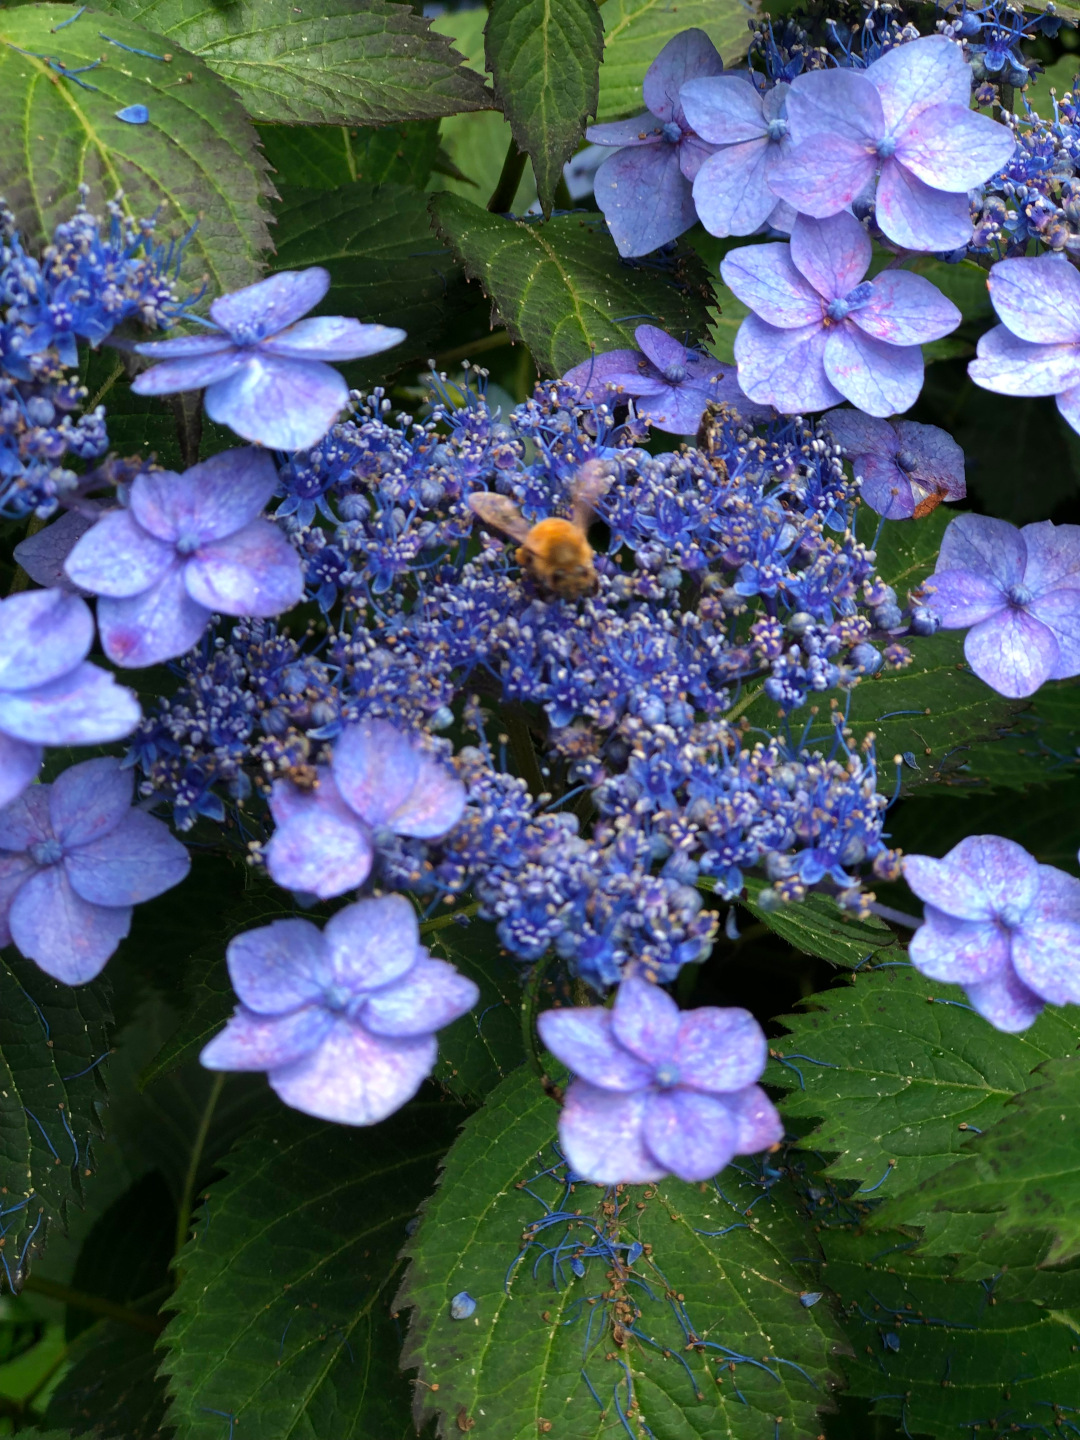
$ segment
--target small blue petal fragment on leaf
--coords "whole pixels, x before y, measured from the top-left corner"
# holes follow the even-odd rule
[[[570,1262],[571,1269],[576,1276],[580,1278],[585,1275],[585,1265],[583,1260],[578,1257],[574,1257]]]
[[[900,1338],[898,1334],[894,1332],[885,1332],[882,1336],[883,1347],[893,1352],[899,1352],[900,1348]]]
[[[640,1257],[643,1253],[644,1247],[641,1242],[634,1242],[630,1247],[626,1256],[626,1264],[629,1266],[633,1265]]]
[[[823,1292],[801,1292],[799,1298],[802,1305],[806,1308],[810,1308],[821,1300]]]
[[[465,1290],[452,1297],[450,1304],[450,1315],[452,1319],[459,1320],[466,1319],[472,1316],[476,1309],[477,1302]]]
[[[115,112],[115,117],[130,124],[139,125],[147,123],[149,118],[148,108],[142,104],[133,104]]]

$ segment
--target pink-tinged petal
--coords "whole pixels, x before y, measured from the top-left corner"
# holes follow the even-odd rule
[[[635,331],[635,339],[648,360],[662,372],[669,367],[675,365],[685,368],[687,359],[686,347],[661,329],[651,325],[639,325]]]
[[[244,367],[249,362],[249,353],[231,346],[219,352],[165,360],[140,373],[131,383],[131,389],[135,394],[158,396],[205,388],[213,384],[225,381]]]
[[[43,841],[56,838],[52,828],[49,806],[50,785],[39,785],[30,788],[0,810],[0,850],[19,852],[28,850],[31,845]]]
[[[87,592],[114,598],[126,598],[140,594],[163,578],[174,558],[173,547],[145,531],[127,510],[115,510],[105,513],[74,546],[65,563],[69,580]]]
[[[996,836],[968,836],[954,847],[942,861],[935,861],[923,856],[910,856],[904,860],[904,872],[910,886],[925,901],[955,917],[966,920],[986,920],[1007,909],[1016,909],[1022,914],[1034,902],[1039,888],[1038,865],[1018,843]]]
[[[396,834],[430,839],[448,832],[460,818],[467,798],[463,784],[442,762],[424,755],[390,723],[376,720],[348,727],[337,740],[332,763],[335,781],[346,802],[372,826],[387,826]]]
[[[964,192],[985,181],[1008,163],[1015,148],[1014,136],[1005,126],[969,108],[969,101],[962,105],[948,104],[929,107],[898,135],[896,160],[928,185],[941,191]]]
[[[367,833],[358,820],[347,821],[334,814],[313,808],[278,826],[267,845],[265,853],[268,872],[276,883],[287,889],[316,895],[321,899],[333,898],[361,885],[370,873],[373,850]]]
[[[330,274],[321,267],[311,267],[302,271],[285,271],[214,300],[210,308],[211,319],[224,330],[232,332],[239,327],[248,332],[255,331],[264,336],[273,334],[298,320],[323,299],[330,286]]]
[[[267,519],[259,518],[223,539],[202,545],[191,557],[184,569],[185,586],[192,599],[210,610],[230,615],[270,617],[292,608],[304,597],[304,581],[300,557],[279,527]]]
[[[400,981],[426,954],[419,943],[418,921],[413,907],[402,894],[364,899],[341,910],[329,921],[324,932],[331,971],[336,983],[353,992],[374,990]]]
[[[1016,1033],[1027,1029],[1043,1009],[1043,1000],[1025,985],[1011,968],[991,980],[966,986],[966,997],[974,1009],[997,1029],[1007,1033]]]
[[[975,626],[965,637],[964,653],[975,674],[999,693],[1010,698],[1025,698],[1033,693],[1055,673],[1060,659],[1057,644],[1053,634],[1044,624],[1022,610],[1009,608]]]
[[[1066,679],[1080,674],[1080,590],[1063,589],[1038,597],[1025,607],[1029,615],[1047,628],[1053,637],[1057,648],[1057,659],[1049,676],[1050,679]]]
[[[708,35],[700,29],[692,28],[681,32],[668,41],[647,70],[643,84],[643,99],[650,112],[664,122],[683,118],[679,97],[682,86],[694,79],[720,75],[723,70],[723,61]]]
[[[972,228],[967,194],[946,193],[932,188],[892,158],[883,163],[876,193],[875,216],[883,232],[897,244],[905,248],[923,250],[951,250],[969,244]]]
[[[914,934],[909,944],[909,955],[913,964],[924,975],[944,982],[963,984],[984,982],[1006,971],[1010,964],[1010,941],[1008,932],[997,923],[959,919],[928,905],[924,923]]]
[[[130,930],[132,907],[104,907],[91,904],[79,897],[71,886],[61,865],[53,865],[39,871],[22,885],[15,896],[8,914],[8,922],[14,943],[23,955],[37,963],[47,974],[68,985],[83,984],[95,978]]]
[[[322,934],[310,921],[288,918],[237,935],[228,945],[226,956],[232,986],[241,1002],[251,1011],[271,1015],[294,1009],[317,999],[331,980],[331,970]]]
[[[674,1060],[673,1052],[679,1030],[680,1012],[674,1000],[658,986],[635,977],[628,977],[620,986],[611,1012],[613,1036],[639,1060],[653,1066]]]
[[[851,322],[866,333],[882,341],[895,345],[920,345],[943,337],[958,326],[962,318],[961,311],[924,277],[901,271],[886,271],[873,281],[873,296],[866,305],[850,311]]]
[[[205,1068],[224,1071],[266,1071],[291,1065],[301,1060],[323,1043],[334,1023],[334,1016],[319,1005],[306,1005],[289,1013],[277,1015],[257,1014],[242,1006],[237,1009],[225,1028],[204,1047],[200,1055],[200,1062]]]
[[[1006,602],[998,583],[987,575],[959,569],[939,571],[931,576],[926,585],[927,605],[941,620],[943,627],[947,629],[968,628],[994,616],[1003,608]]]
[[[122,767],[115,758],[98,758],[73,765],[59,775],[48,791],[49,822],[53,833],[66,847],[85,844],[113,830],[130,810],[134,788],[134,769]]]
[[[615,1039],[611,1012],[601,1007],[569,1007],[544,1011],[537,1019],[538,1031],[545,1046],[578,1077],[606,1091],[633,1092],[648,1087],[652,1077],[652,1067],[630,1052]]]
[[[735,1155],[753,1154],[768,1149],[782,1141],[784,1133],[784,1125],[774,1105],[759,1085],[749,1085],[745,1089],[723,1096],[723,1102],[731,1114],[736,1126]]]
[[[997,325],[982,335],[977,343],[977,358],[969,362],[968,375],[981,387],[1001,394],[1025,396],[1058,394],[1080,384],[1080,345],[1072,343],[1033,343],[1019,338],[1003,325]]]
[[[960,46],[944,37],[931,36],[894,48],[872,64],[864,74],[876,88],[880,97],[885,124],[891,132],[910,126],[926,110],[934,105],[946,104],[966,107],[970,103],[971,73]]]
[[[603,146],[622,147],[658,144],[662,142],[662,122],[647,110],[639,115],[625,120],[588,126],[585,138],[592,143]]]
[[[671,1091],[650,1094],[647,1102],[643,1126],[643,1136],[648,1150],[663,1168],[687,1183],[709,1179],[725,1167],[734,1155],[738,1136],[738,1127],[728,1107],[719,1099],[677,1088]]]
[[[798,145],[811,136],[839,137],[871,150],[885,131],[885,121],[880,96],[866,75],[850,69],[804,71],[792,84],[787,97],[786,112],[793,141]]]
[[[158,896],[181,882],[190,871],[191,859],[186,847],[172,835],[164,822],[134,808],[109,833],[87,843],[66,850],[64,864],[72,887],[84,899],[94,904],[112,906],[137,904]]]
[[[1054,589],[1080,590],[1080,526],[1068,524],[1054,525],[1050,520],[1026,525],[1021,530],[1027,554],[1023,584],[1037,596]]]
[[[626,1094],[598,1088],[582,1080],[575,1080],[568,1089],[559,1119],[559,1142],[573,1171],[590,1181],[602,1184],[636,1184],[662,1179],[667,1172],[653,1157],[645,1146],[642,1131],[649,1091]]]
[[[1027,556],[1026,544],[1023,533],[1005,521],[991,517],[966,514],[957,517],[950,522],[942,541],[937,564],[941,570],[965,570],[990,577],[1002,593],[1024,580]]]
[[[315,317],[298,322],[259,345],[262,353],[280,357],[342,362],[366,357],[382,352],[399,344],[406,338],[406,332],[400,328],[374,324],[364,324],[354,318],[336,317]]]
[[[795,266],[789,244],[771,243],[737,248],[723,258],[720,268],[723,281],[760,319],[777,328],[796,329],[821,322],[823,309],[821,297],[812,284]]]
[[[93,617],[82,599],[59,590],[42,590],[17,593],[0,602],[0,689],[11,690],[31,689],[63,676],[81,663],[88,653],[93,639]]]
[[[921,351],[917,345],[907,346],[886,344],[847,324],[829,332],[824,351],[824,369],[829,382],[847,399],[870,414],[882,417],[907,410],[915,403],[922,386],[924,367]]]
[[[821,218],[841,213],[873,184],[878,164],[876,155],[861,142],[838,134],[814,135],[788,150],[786,156],[770,168],[769,182],[775,194],[793,206],[800,214]],[[853,72],[830,72],[836,74]]]
[[[65,569],[65,563],[77,541],[93,527],[101,508],[98,502],[85,500],[81,503],[90,513],[75,510],[67,511],[47,527],[19,542],[14,548],[14,558],[36,584],[46,587],[58,587],[67,591],[75,588]]]
[[[728,146],[762,139],[766,134],[767,122],[764,115],[762,98],[754,86],[738,75],[721,75],[687,81],[679,94],[687,124],[703,139],[711,143]]]
[[[694,224],[696,215],[691,184],[681,172],[677,147],[664,143],[655,147],[619,150],[604,161],[598,169],[594,181],[594,199],[604,215],[619,253],[625,257],[644,255],[675,239]]]
[[[15,739],[52,746],[108,743],[128,736],[142,718],[138,701],[132,691],[118,685],[111,674],[89,663],[83,663],[70,673],[36,690],[18,693],[0,692],[0,728]]]
[[[369,1126],[387,1117],[411,1099],[435,1065],[438,1049],[435,1036],[388,1038],[372,1035],[361,1026],[338,1019],[321,1045],[310,1056],[292,1065],[271,1071],[267,1077],[273,1089],[286,1104],[309,1115],[339,1123]]]
[[[1080,384],[1066,390],[1057,395],[1056,406],[1062,417],[1076,432],[1080,433]]]
[[[359,1019],[371,1033],[387,1036],[406,1036],[430,1034],[446,1026],[470,1011],[477,1003],[480,993],[476,984],[444,961],[422,957],[402,980],[374,993],[363,1006]]]
[[[1080,1002],[1080,969],[1076,960],[1080,953],[1080,925],[1075,922],[1047,920],[1036,926],[1023,926],[1013,937],[1013,962],[1019,979],[1044,1001],[1059,1004]]]
[[[320,765],[315,768],[315,778],[310,788],[300,789],[297,785],[285,780],[277,780],[272,787],[270,797],[270,808],[276,825],[282,825],[295,817],[316,810],[335,814],[339,818],[351,823],[354,818],[353,813],[341,797],[334,782],[328,765]]]
[[[680,170],[685,179],[693,184],[704,163],[715,153],[716,148],[693,134],[686,134],[678,145],[679,164]]]
[[[752,400],[773,406],[783,413],[793,414],[828,408],[837,404],[844,398],[827,379],[824,366],[824,352],[829,333],[819,323],[796,330],[779,329],[750,314],[741,324],[735,342],[739,384]]]
[[[768,182],[770,147],[768,142],[757,140],[723,148],[705,162],[695,178],[693,194],[699,220],[711,234],[722,237],[753,234],[764,224],[776,206],[776,197]]]
[[[42,764],[43,752],[41,745],[24,742],[8,735],[0,727],[0,806],[5,806],[15,800],[34,780]]]
[[[822,417],[822,422],[847,456],[862,456],[875,452],[890,456],[897,448],[897,435],[892,425],[886,420],[869,416],[855,409],[844,408],[833,411]]]
[[[281,359],[268,355],[251,355],[242,371],[208,388],[204,400],[207,415],[218,423],[229,426],[240,437],[273,449],[288,451],[310,448],[323,438],[348,403],[348,388],[342,376],[323,362]]]
[[[767,1059],[767,1045],[763,1031],[750,1012],[740,1008],[703,1007],[682,1015],[673,1056],[680,1075],[680,1084],[695,1091],[726,1092],[741,1090],[759,1080]]]
[[[1047,254],[1037,258],[1017,258],[1000,261],[992,267],[987,282],[991,300],[1000,319],[1013,334],[1024,340],[1041,344],[1080,343],[1080,273],[1063,255]]]
[[[793,264],[821,296],[828,300],[841,298],[859,284],[869,265],[872,253],[872,244],[866,231],[854,216],[845,212],[823,219],[815,219],[802,215],[796,221],[791,232],[790,253]]]
[[[134,348],[136,353],[157,361],[168,359],[188,359],[217,355],[234,349],[233,342],[227,334],[216,332],[177,338],[163,341],[139,343]]]
[[[8,921],[9,910],[14,898],[24,883],[39,869],[28,855],[20,853],[0,853],[0,946],[6,946],[12,942]]]
[[[141,668],[183,655],[199,641],[211,617],[211,611],[191,598],[184,583],[184,565],[176,562],[163,579],[141,594],[128,599],[100,599],[97,608],[98,628],[105,654],[117,665],[127,668]]]
[[[132,486],[131,511],[144,530],[170,543],[183,540],[189,550],[193,544],[219,540],[239,531],[261,513],[277,487],[277,471],[272,459],[265,451],[249,446],[226,450],[178,475],[167,472],[140,475]]]

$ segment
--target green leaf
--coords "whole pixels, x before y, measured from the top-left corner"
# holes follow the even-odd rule
[[[74,1290],[130,1308],[152,1320],[171,1288],[169,1271],[175,1249],[176,1209],[165,1181],[158,1169],[145,1173],[107,1208],[88,1232],[79,1254],[70,1282]],[[69,1341],[95,1323],[92,1313],[75,1305],[68,1304],[64,1331]]]
[[[1021,790],[1035,785],[1060,787],[1061,782],[1075,775],[1080,763],[1080,682],[1076,679],[1046,683],[1037,691],[1008,734],[993,746],[982,746],[972,751],[959,770],[963,778],[1005,790]],[[1041,838],[1062,840],[1061,834]],[[1026,821],[1026,815],[1017,815],[1016,819]]]
[[[646,71],[664,45],[677,34],[689,28],[700,28],[708,34],[728,66],[746,54],[750,38],[748,23],[757,9],[741,0],[680,0],[677,6],[666,0],[606,0],[601,9],[605,33],[604,63],[601,72],[598,118],[605,121],[642,112],[643,106],[641,87]]]
[[[461,64],[461,58],[410,5],[380,0],[306,0],[299,6],[288,0],[240,0],[225,6],[206,6],[199,0],[110,0],[110,10],[147,25],[200,58],[231,86],[255,120],[299,124],[382,125],[488,108],[492,100],[481,81]]]
[[[225,1178],[211,1187],[205,1218],[180,1259],[181,1279],[173,1302],[178,1311],[164,1335],[171,1407],[169,1419],[187,1440],[222,1440],[222,1423],[210,1410],[235,1414],[240,1435],[340,1440],[345,1436],[400,1440],[412,1437],[408,1386],[396,1369],[400,1338],[388,1308],[389,1288],[398,1267],[397,1254],[411,1216],[433,1183],[436,1165],[463,1113],[449,1103],[415,1102],[378,1127],[361,1129],[323,1124],[283,1109],[227,1157]]]
[[[42,4],[0,11],[0,191],[14,211],[28,245],[39,247],[74,210],[82,182],[91,185],[90,206],[100,216],[119,190],[128,217],[151,217],[163,203],[168,207],[161,224],[162,235],[180,235],[199,222],[185,253],[182,275],[195,288],[206,278],[211,294],[238,288],[259,278],[262,253],[270,244],[263,201],[270,189],[254,129],[231,91],[196,57],[175,54],[162,37],[117,15],[86,14],[53,34],[53,27],[72,17],[71,6]],[[78,76],[92,91],[58,75],[40,55],[57,59],[70,69],[93,64],[93,72]],[[149,123],[131,125],[115,118],[116,111],[137,101],[149,107]],[[132,53],[102,39],[102,31],[124,46],[172,57],[169,62]]]
[[[923,787],[899,805],[889,818],[890,843],[906,852],[940,857],[970,834],[992,834],[1009,838],[1024,846],[1039,862],[1077,873],[1077,836],[1072,825],[1062,823],[1064,818],[1080,814],[1080,779],[1074,778],[1028,792],[1021,805],[1010,790],[988,791],[962,789],[959,774],[954,781],[955,788]],[[995,746],[980,748],[972,753],[977,757],[1004,747],[1013,737],[1005,737]]]
[[[1059,99],[1073,89],[1074,81],[1080,72],[1080,56],[1074,52],[1065,54],[1052,64],[1048,65],[1043,73],[1033,78],[1024,89],[1024,97],[1033,110],[1044,119],[1052,119],[1054,113],[1051,94],[1051,89],[1055,90]],[[1021,106],[1016,104],[1018,111]]]
[[[88,1432],[98,1440],[161,1440],[165,1409],[165,1391],[156,1375],[158,1364],[154,1336],[112,1320],[100,1320],[74,1340],[66,1353],[71,1365],[51,1397],[46,1414],[47,1424],[70,1427],[76,1433]],[[220,1440],[221,1428],[219,1424],[216,1440]]]
[[[433,1076],[457,1098],[469,1103],[480,1103],[491,1090],[526,1058],[521,1025],[522,992],[514,962],[499,944],[492,925],[474,919],[466,929],[446,925],[423,935],[424,942],[438,958],[445,959],[478,985],[481,995],[473,1010],[439,1033],[439,1057]]]
[[[634,1433],[712,1440],[769,1440],[778,1414],[789,1436],[815,1436],[837,1332],[825,1307],[808,1311],[798,1300],[803,1286],[788,1258],[813,1245],[792,1204],[750,1210],[740,1183],[764,1193],[732,1168],[714,1185],[689,1186],[673,1180],[612,1192],[578,1182],[570,1193],[551,1173],[556,1111],[532,1073],[522,1070],[507,1078],[466,1125],[447,1158],[443,1177],[406,1249],[411,1263],[396,1304],[413,1308],[403,1363],[420,1371],[415,1403],[418,1423],[431,1409],[441,1413],[441,1436],[471,1429],[504,1440],[531,1440],[548,1429],[569,1440],[611,1436],[629,1402],[628,1375],[636,1404]],[[585,1259],[580,1278],[569,1263],[579,1248],[594,1242],[594,1227],[624,1247],[645,1245],[627,1279],[603,1257]],[[453,1320],[449,1302],[463,1289],[477,1303],[473,1315]],[[576,1230],[551,1222],[547,1207],[563,1209]],[[556,1287],[552,1251],[565,1238]],[[527,1227],[549,1221],[538,1234]]]
[[[861,920],[842,910],[832,897],[812,892],[801,902],[767,910],[755,902],[767,883],[751,877],[746,884],[746,897],[740,902],[760,921],[802,953],[817,956],[842,967],[852,969],[898,945],[895,935],[884,923],[874,918]]]
[[[549,216],[564,163],[571,157],[582,135],[586,118],[596,113],[599,68],[604,45],[603,26],[595,0],[493,0],[485,30],[487,67],[494,77],[495,96],[511,126],[517,145],[531,157],[543,213]]]
[[[704,278],[697,258],[687,253],[675,260],[670,271],[621,261],[600,216],[561,215],[542,225],[497,217],[451,194],[440,194],[431,201],[437,227],[472,278],[480,281],[514,340],[525,342],[543,374],[559,375],[594,352],[635,345],[633,330],[641,313],[650,313],[657,324],[675,334],[703,335],[707,323]]]
[[[423,188],[427,183],[439,156],[439,122],[435,119],[372,129],[352,129],[346,126],[304,126],[262,124],[258,128],[266,158],[278,176],[279,186],[329,191],[359,180],[375,186],[388,181]]]

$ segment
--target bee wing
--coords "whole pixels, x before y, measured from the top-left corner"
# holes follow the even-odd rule
[[[507,534],[519,542],[524,542],[529,533],[530,527],[516,504],[508,498],[492,492],[473,492],[467,496],[467,502],[476,515],[488,525]]]
[[[594,459],[588,461],[583,465],[573,488],[573,505],[572,516],[574,524],[584,531],[588,529],[596,504],[612,484],[612,478],[603,461]]]

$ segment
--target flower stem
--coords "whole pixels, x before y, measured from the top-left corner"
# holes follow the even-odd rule
[[[871,913],[885,920],[909,929],[918,929],[923,923],[922,919],[910,915],[906,913],[876,902],[871,902],[868,907]]]
[[[525,153],[519,150],[515,141],[511,139],[496,187],[486,207],[488,211],[497,214],[509,213],[522,178],[527,157]]]
[[[122,1304],[61,1284],[32,1273],[26,1279],[23,1288],[27,1293],[36,1293],[94,1315],[115,1320],[130,1327],[144,1331],[156,1336],[161,1333],[165,1323],[153,1315],[147,1315]]]
[[[198,1172],[213,1115],[225,1082],[225,1072],[217,1072],[206,1101],[192,1148],[177,1218],[174,1264],[188,1237]]]

